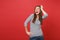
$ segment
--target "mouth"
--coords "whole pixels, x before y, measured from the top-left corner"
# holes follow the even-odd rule
[[[37,13],[39,12],[34,12]]]

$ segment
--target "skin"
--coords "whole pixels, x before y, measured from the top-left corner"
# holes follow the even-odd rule
[[[40,9],[42,10],[43,8],[42,4],[41,7],[41,8],[40,7],[36,7],[35,10],[37,17],[38,18],[39,18],[38,14],[40,13]]]
[[[40,8],[38,7],[36,7],[35,11],[37,16],[40,12]]]
[[[40,7],[36,7],[35,10],[37,17],[38,18],[39,18],[38,14],[40,13]],[[27,35],[31,35],[32,33],[28,31],[28,29],[29,28],[25,27],[25,31]],[[43,6],[41,4],[41,9],[44,14],[47,13],[43,10]]]

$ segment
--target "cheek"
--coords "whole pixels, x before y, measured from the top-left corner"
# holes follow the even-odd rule
[[[40,12],[40,10],[37,11]]]
[[[34,11],[37,12],[37,10]]]
[[[35,12],[40,12],[40,9],[35,9]]]

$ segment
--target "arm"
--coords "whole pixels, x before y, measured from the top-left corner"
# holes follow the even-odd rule
[[[27,27],[29,21],[32,19],[33,15],[32,13],[25,21],[24,24],[25,27]]]
[[[41,5],[41,10],[43,14],[42,19],[44,19],[48,17],[48,14],[44,11],[42,6]]]
[[[31,35],[31,32],[29,32],[27,27],[25,27],[25,31],[27,35]]]
[[[33,15],[32,13],[25,21],[24,23],[25,31],[29,36],[30,34],[30,32],[28,32],[28,22],[32,19]]]

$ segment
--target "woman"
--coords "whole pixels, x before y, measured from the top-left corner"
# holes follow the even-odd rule
[[[42,6],[37,5],[34,10],[34,13],[33,13],[26,19],[24,23],[26,34],[30,36],[30,40],[44,40],[44,38],[41,26],[42,24],[42,20],[46,18],[47,18],[48,14],[43,10],[43,6],[41,5]],[[28,22],[30,22],[30,33],[27,28]],[[42,15],[43,12],[43,17]]]

